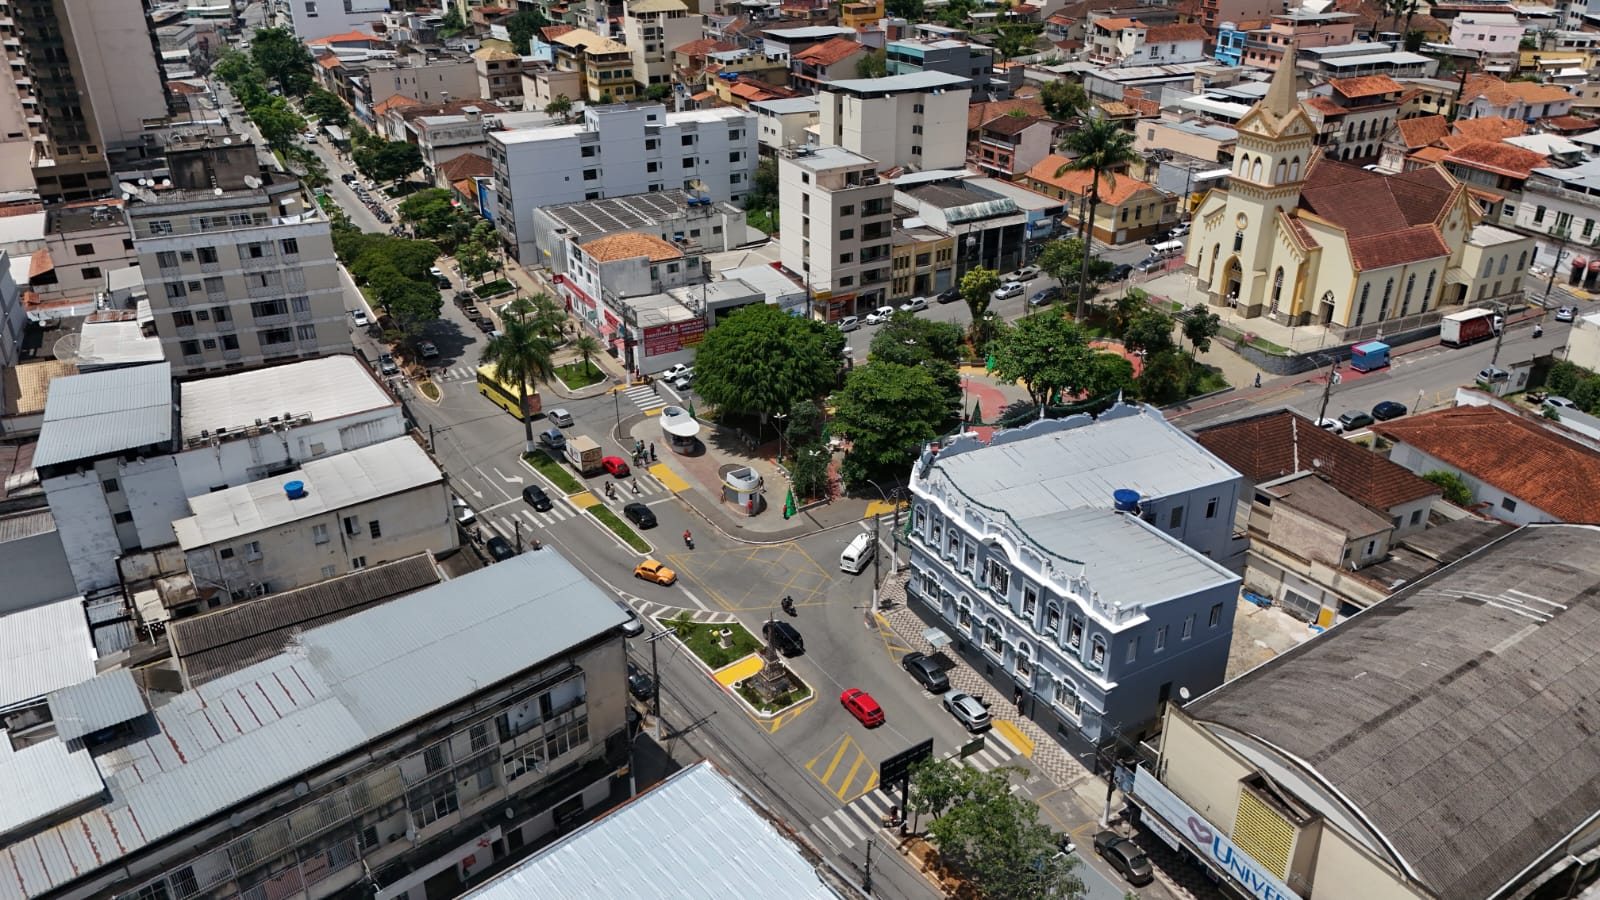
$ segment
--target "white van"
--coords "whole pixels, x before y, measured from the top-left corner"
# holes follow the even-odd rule
[[[842,571],[852,574],[860,574],[872,560],[877,547],[869,533],[861,533],[854,538],[841,554],[840,567]]]
[[[1182,240],[1169,240],[1154,245],[1151,250],[1151,256],[1160,259],[1166,259],[1182,255],[1186,246]]]

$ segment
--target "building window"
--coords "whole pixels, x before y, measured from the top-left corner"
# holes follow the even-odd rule
[[[971,618],[970,601],[964,596],[958,606],[958,625],[964,631],[970,630],[971,626]]]
[[[1360,296],[1359,303],[1354,323],[1356,325],[1361,325],[1365,315],[1371,284],[1363,284]]]
[[[1214,518],[1216,513],[1218,502],[1218,498],[1210,498],[1207,502],[1205,513],[1205,518],[1210,519]]]
[[[1404,317],[1408,314],[1416,278],[1415,272],[1408,275],[1402,301],[1402,305],[1399,316]]]
[[[1436,271],[1430,271],[1422,299],[1422,304],[1419,312],[1426,312],[1436,280]]]
[[[316,329],[314,325],[300,325],[296,327],[296,334],[297,340],[303,343],[315,343],[316,339]]]
[[[969,544],[964,547],[962,562],[962,566],[963,570],[970,574],[975,574],[976,551],[973,545]]]
[[[113,518],[115,524],[126,524],[132,522],[133,516],[130,510],[114,513]]]
[[[1055,704],[1075,719],[1081,717],[1081,700],[1074,688],[1065,681],[1057,681],[1055,685],[1053,700]]]
[[[1031,585],[1024,584],[1022,591],[1022,615],[1031,621],[1035,613],[1037,601],[1037,590]]]
[[[198,260],[203,264],[214,264],[218,262],[218,255],[215,247],[201,247],[196,250]]]
[[[1163,625],[1158,628],[1155,635],[1154,646],[1154,650],[1158,653],[1164,650],[1166,642],[1167,626]]]
[[[1212,606],[1210,610],[1208,622],[1208,627],[1215,628],[1220,624],[1223,605],[1220,602]]]
[[[939,546],[942,530],[942,524],[940,520],[936,519],[930,524],[929,535],[929,543],[936,548]]]
[[[1411,515],[1410,520],[1410,524],[1414,526],[1420,523],[1422,512],[1421,510],[1414,510]]]
[[[1030,679],[1032,674],[1031,657],[1031,651],[1025,644],[1017,648],[1015,660],[1015,671],[1019,678],[1026,679]]]
[[[246,542],[244,547],[245,555],[247,561],[256,561],[261,559],[261,544],[257,541]]]
[[[370,536],[375,539],[381,537],[381,530],[379,520],[370,520],[368,524]]]
[[[1061,621],[1061,611],[1059,607],[1053,603],[1047,605],[1045,620],[1045,631],[1052,636],[1058,637]]]
[[[1101,635],[1097,635],[1092,638],[1091,645],[1091,650],[1089,662],[1092,666],[1099,667],[1104,667],[1106,659],[1106,644],[1104,639]]]
[[[1068,646],[1076,650],[1081,647],[1084,628],[1083,620],[1080,617],[1072,616],[1069,622],[1068,631]]]
[[[999,655],[1002,651],[1001,629],[997,620],[991,618],[985,622],[985,644],[992,653]]]
[[[1244,239],[1244,235],[1242,231],[1236,231],[1233,243],[1233,252],[1241,252]]]
[[[1008,593],[1009,581],[1009,571],[1001,560],[989,559],[988,563],[987,582],[991,589],[1002,596]]]
[[[1517,507],[1517,502],[1513,499],[1509,497],[1504,497],[1500,504],[1501,508],[1509,512],[1514,512]]]
[[[102,486],[104,494],[113,494],[119,491],[119,484],[117,479],[113,478],[109,478],[102,482]]]
[[[960,546],[960,536],[952,530],[947,545],[947,558],[953,559],[957,556]]]
[[[1125,662],[1130,663],[1136,662],[1139,640],[1138,636],[1136,635],[1129,640],[1127,647]]]
[[[280,240],[280,248],[283,255],[296,255],[299,253],[298,242],[296,238],[288,238]]]
[[[1170,511],[1169,520],[1169,529],[1174,529],[1179,528],[1182,524],[1184,507],[1175,507]]]
[[[343,520],[343,526],[346,535],[354,537],[362,535],[359,518],[356,516],[346,516]]]
[[[1380,308],[1378,319],[1380,322],[1387,319],[1395,283],[1394,278],[1390,277],[1386,282]]]
[[[1182,630],[1181,639],[1185,641],[1189,640],[1192,636],[1195,617],[1192,613],[1184,621]]]

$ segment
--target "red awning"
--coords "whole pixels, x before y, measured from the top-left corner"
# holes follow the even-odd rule
[[[1570,263],[1573,268],[1578,269],[1585,267],[1588,261],[1584,256],[1576,256]]]

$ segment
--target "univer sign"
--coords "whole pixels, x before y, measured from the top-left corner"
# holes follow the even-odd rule
[[[1193,850],[1219,868],[1258,900],[1302,900],[1299,896],[1264,866],[1247,854],[1176,795],[1141,765],[1135,774],[1133,795],[1144,804],[1147,810],[1184,835]]]

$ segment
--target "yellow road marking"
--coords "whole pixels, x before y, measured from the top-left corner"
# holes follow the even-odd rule
[[[591,492],[585,490],[575,494],[569,495],[568,500],[581,509],[586,509],[601,504],[600,499]]]
[[[658,479],[667,489],[676,493],[688,490],[690,485],[662,462],[649,467],[648,471]]]
[[[994,720],[993,725],[995,729],[1003,733],[1006,740],[1016,747],[1020,755],[1031,759],[1035,748],[1034,742],[1023,734],[1017,727],[1007,720]]]
[[[819,775],[820,780],[825,784],[831,784],[833,773],[843,758],[847,750],[849,750],[851,745],[848,741],[841,741],[832,759],[824,772]],[[859,766],[859,753],[857,763]]]
[[[842,801],[848,802],[876,788],[878,784],[878,776],[870,758],[850,736],[846,735],[807,762],[805,768]],[[856,755],[836,788],[833,783],[843,761],[851,750]],[[851,790],[863,766],[869,766],[864,786],[857,790]]]
[[[866,784],[862,790],[848,797],[841,796],[840,799],[846,802],[849,802],[865,794],[870,792],[878,787],[878,775],[876,771],[870,772]]]
[[[658,416],[661,412],[661,408],[656,409],[644,410],[644,415],[648,416]]]
[[[754,675],[760,671],[764,664],[758,654],[751,654],[717,671],[714,675],[715,680],[724,687],[731,687],[736,683]]]
[[[776,715],[769,719],[758,719],[754,720],[758,725],[765,728],[770,733],[774,733],[789,722],[789,721],[808,709],[815,701],[814,695],[813,698],[803,702],[799,705]]]
[[[844,800],[846,795],[849,791],[850,786],[854,781],[856,774],[862,765],[868,760],[864,753],[859,753],[854,763],[851,767],[844,780],[843,784],[835,794],[839,799]]]
[[[880,500],[878,501],[870,501],[867,506],[864,517],[869,519],[876,515],[891,515],[894,511],[897,505],[905,505]]]

